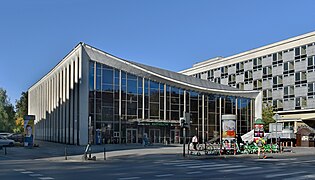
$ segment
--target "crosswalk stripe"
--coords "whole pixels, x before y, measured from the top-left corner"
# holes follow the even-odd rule
[[[190,175],[193,174],[200,174],[202,172],[200,171],[195,171],[191,172],[187,172],[186,174]]]
[[[24,171],[20,173],[27,174],[32,174],[34,172],[30,171]]]
[[[315,160],[305,160],[307,161],[302,161],[288,162],[277,163],[276,165],[281,165],[294,164],[299,164],[308,163],[315,162]]]
[[[41,174],[29,174],[29,176],[34,177],[44,176]]]
[[[235,169],[231,169],[219,170],[219,172],[229,172],[240,171],[244,171],[255,170],[263,168],[261,167],[247,167],[245,168]]]
[[[236,165],[234,166],[225,166],[215,167],[203,168],[200,169],[204,170],[216,170],[223,169],[227,169],[232,168],[230,169],[234,168],[238,168],[247,167],[243,165]]]
[[[14,169],[14,171],[25,171],[25,169]]]
[[[211,164],[207,165],[201,165],[188,167],[186,167],[190,169],[203,168],[216,167],[225,166],[232,165],[230,164]]]
[[[264,177],[268,178],[271,178],[285,176],[294,175],[299,174],[306,173],[306,171],[297,171],[299,172],[286,173],[282,173],[274,174],[267,175]]]
[[[284,180],[298,180],[311,179],[315,179],[315,174],[309,174],[311,175],[306,175],[298,177],[285,178]]]
[[[181,167],[193,167],[207,165],[214,165],[214,163],[202,163],[204,164],[197,163],[199,164],[193,163],[195,164],[179,164],[174,166]]]
[[[175,175],[173,174],[163,174],[159,175],[154,175],[157,177],[167,177]]]
[[[136,179],[140,179],[140,177],[127,177],[125,178],[119,178],[119,180],[129,180]]]
[[[259,174],[263,173],[264,175],[266,173],[279,171],[281,169],[267,169],[263,171],[258,170],[260,171],[254,171],[242,172],[236,174],[242,175],[246,175]]]

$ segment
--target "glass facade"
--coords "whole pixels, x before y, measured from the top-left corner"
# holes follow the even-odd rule
[[[243,134],[250,131],[254,114],[252,107],[253,99],[215,94],[208,94],[180,88],[173,85],[156,81],[155,80],[133,75],[129,73],[91,60],[89,63],[89,141],[92,143],[142,143],[142,137],[146,134],[152,143],[180,143],[182,133],[179,124],[179,118],[183,116],[183,112],[189,112],[191,117],[191,127],[188,132],[188,136],[197,135],[204,138],[205,141],[214,137],[220,130],[220,115],[227,114],[237,114],[237,134]]]

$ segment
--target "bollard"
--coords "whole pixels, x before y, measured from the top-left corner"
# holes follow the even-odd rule
[[[106,160],[106,148],[104,146],[104,160]]]
[[[67,160],[67,147],[65,147],[65,160]]]
[[[5,145],[4,148],[4,154],[7,155],[7,149]]]

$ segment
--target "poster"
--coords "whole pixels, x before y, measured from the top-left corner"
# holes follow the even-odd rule
[[[222,120],[222,138],[235,138],[236,132],[235,133],[236,127],[236,121],[234,120]]]
[[[34,120],[29,120],[25,119],[24,122],[24,146],[27,147],[32,147],[34,142]]]

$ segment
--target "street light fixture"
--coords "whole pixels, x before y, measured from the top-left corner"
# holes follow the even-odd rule
[[[281,117],[278,113],[274,115],[273,118],[276,122],[276,140],[277,148],[279,148],[278,151],[280,148],[280,147],[278,143],[278,121]]]

